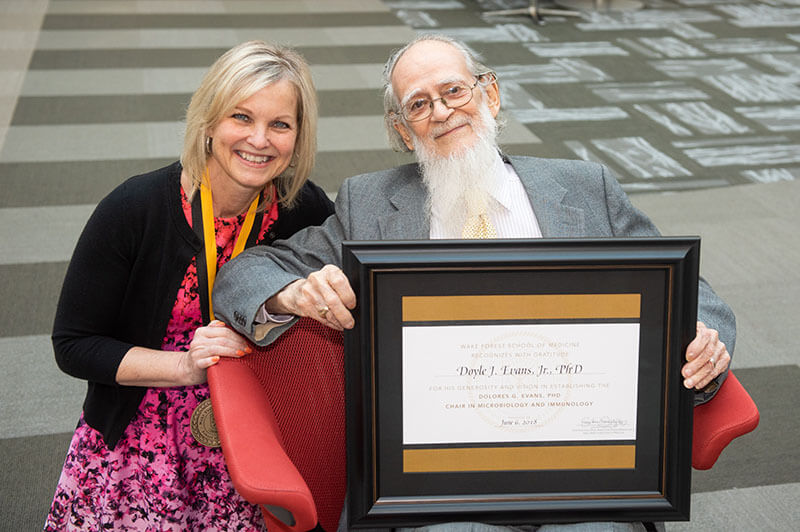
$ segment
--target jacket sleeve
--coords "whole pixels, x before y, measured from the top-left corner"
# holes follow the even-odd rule
[[[115,339],[114,331],[130,275],[132,252],[131,229],[124,219],[124,184],[100,202],[88,221],[78,241],[66,273],[56,311],[52,335],[56,361],[61,370],[74,377],[116,386],[116,373],[121,360],[133,344]]]
[[[603,172],[603,179],[609,218],[614,236],[660,236],[660,232],[648,217],[634,207],[614,176],[604,167]],[[736,323],[735,316],[732,310],[713,290],[707,281],[701,276],[699,280],[698,293],[698,320],[704,323],[707,327],[717,330],[720,338],[725,344],[730,355],[733,356],[736,338]],[[727,370],[715,379],[716,386],[712,385],[706,388],[708,391],[695,393],[695,404],[701,404],[711,399],[727,376]]]
[[[260,345],[267,345],[294,323],[270,329],[269,334],[265,336],[255,327],[255,317],[263,303],[293,281],[306,276],[328,264],[341,265],[341,243],[350,235],[349,210],[349,188],[346,180],[338,193],[335,205],[336,212],[327,218],[322,225],[308,227],[296,233],[288,239],[275,241],[271,246],[255,246],[246,250],[223,266],[218,273],[212,294],[215,315],[252,341]]]

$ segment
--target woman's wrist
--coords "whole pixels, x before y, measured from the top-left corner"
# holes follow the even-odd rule
[[[124,356],[117,370],[116,380],[119,385],[150,387],[167,387],[185,385],[193,380],[191,370],[185,360],[188,356],[188,352],[182,351],[165,351],[133,346]]]

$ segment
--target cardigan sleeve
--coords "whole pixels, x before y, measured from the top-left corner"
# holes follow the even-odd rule
[[[273,234],[267,244],[277,239],[286,239],[306,227],[321,224],[334,212],[334,204],[323,190],[311,181],[307,181],[300,191],[293,206],[288,209],[281,208],[277,223]]]
[[[114,338],[114,331],[121,314],[121,309],[128,286],[136,245],[134,238],[135,230],[125,218],[125,185],[123,184],[101,201],[89,219],[78,241],[66,273],[55,316],[52,338],[56,361],[60,369],[71,376],[110,385],[116,385],[116,373],[121,360],[133,344]]]

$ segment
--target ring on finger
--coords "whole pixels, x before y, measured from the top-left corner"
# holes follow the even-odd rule
[[[318,309],[318,312],[322,318],[326,318],[327,314],[329,311],[329,310],[328,306],[323,306]]]
[[[714,356],[711,356],[709,360],[712,366],[715,366],[716,362],[716,360]]]

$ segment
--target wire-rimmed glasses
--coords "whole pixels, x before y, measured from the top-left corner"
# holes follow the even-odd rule
[[[400,112],[404,119],[410,122],[420,121],[429,118],[432,114],[434,105],[437,101],[441,101],[445,106],[451,109],[460,108],[472,101],[474,88],[479,85],[486,86],[490,84],[496,80],[496,74],[491,71],[477,75],[476,81],[471,87],[458,82],[446,84],[440,92],[440,97],[432,99],[427,96],[414,97],[402,106]]]

